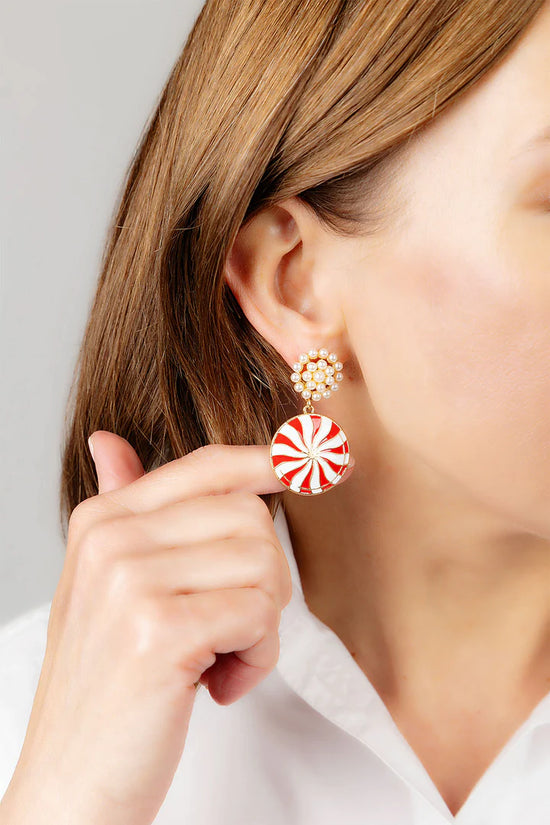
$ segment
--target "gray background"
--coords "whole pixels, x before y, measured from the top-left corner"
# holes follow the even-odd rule
[[[203,3],[199,0],[52,0],[21,0],[0,5],[0,124],[1,144],[0,237],[1,477],[0,625],[54,596],[66,553],[58,521],[58,490],[63,417],[71,375],[95,287],[107,225],[128,164],[148,115]]]

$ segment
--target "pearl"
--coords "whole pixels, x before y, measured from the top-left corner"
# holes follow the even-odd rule
[[[313,390],[315,390],[317,386],[316,382],[312,380],[310,381],[308,381],[306,385],[308,389]]]
[[[320,383],[318,384],[317,385],[317,390],[322,393],[326,390],[326,386],[324,383]]]
[[[333,363],[338,360],[337,355],[334,353],[330,353],[328,356],[328,361],[332,363]]]
[[[310,381],[312,378],[312,374],[310,371],[306,370],[302,373],[302,376],[301,376],[304,381]]]
[[[294,383],[294,388],[296,392],[301,392],[303,389],[304,391],[304,385],[301,381]]]
[[[342,381],[344,376],[343,375],[341,372],[337,372],[335,375],[336,380],[338,381]]]
[[[320,369],[325,369],[328,365],[326,360],[322,359],[317,361],[317,368]]]
[[[302,368],[302,363],[298,362],[295,362],[293,365],[293,369],[295,372],[299,372]]]
[[[334,378],[332,375],[328,375],[325,381],[326,384],[329,385],[333,384],[335,379]]]
[[[305,389],[301,394],[304,399],[309,399],[311,396],[311,391],[307,389]]]
[[[327,399],[331,396],[331,391],[329,390],[327,390],[323,392],[323,397]]]
[[[334,363],[334,366],[335,370],[340,371],[343,369],[343,365],[342,362],[338,361]]]
[[[316,371],[317,367],[316,363],[313,362],[309,362],[307,365],[307,370],[313,373],[314,372]]]
[[[322,398],[321,393],[317,392],[313,392],[312,396],[312,400],[314,401],[318,401]]]
[[[339,389],[339,387],[338,383],[336,383],[330,386],[332,387],[330,388],[333,394],[335,392]]]
[[[307,362],[309,359],[308,360],[308,356],[306,353],[302,353],[299,357],[299,360],[302,364]]]
[[[329,354],[327,349],[326,348],[322,348],[320,349],[319,350],[319,354],[321,358],[327,358],[328,354]]]
[[[316,382],[320,382],[324,381],[326,377],[324,372],[319,370],[315,372],[313,377]]]
[[[329,375],[333,375],[335,371],[335,370],[333,366],[327,366],[327,368],[325,370],[326,374]]]
[[[291,379],[294,383],[295,382],[300,380],[300,376],[299,372],[293,372],[291,375]]]
[[[318,351],[315,349],[310,349],[308,352],[309,358],[312,359],[316,359],[318,356]]]

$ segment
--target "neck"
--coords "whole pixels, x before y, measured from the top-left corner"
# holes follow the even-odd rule
[[[289,492],[283,495],[289,530],[307,604],[312,612],[336,632],[361,665],[381,695],[405,702],[426,697],[426,690],[437,684],[444,693],[469,678],[486,687],[488,702],[494,703],[497,685],[504,703],[527,690],[540,699],[550,687],[550,541],[516,528],[442,480],[410,457],[386,448],[383,453],[355,454],[357,464],[350,478],[326,494],[312,497],[297,496]]]

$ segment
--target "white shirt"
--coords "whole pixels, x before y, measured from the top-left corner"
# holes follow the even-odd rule
[[[228,706],[217,705],[203,685],[197,691],[184,750],[170,789],[154,821],[155,825],[362,825],[442,825],[449,822],[470,825],[550,825],[550,692],[509,740],[477,784],[454,819],[424,767],[396,725],[381,698],[338,636],[307,609],[282,506],[278,508],[274,523],[292,572],[293,596],[280,617],[280,657],[274,670],[245,696]],[[0,630],[0,798],[6,789],[19,756],[44,655],[47,624],[51,601],[18,616]]]

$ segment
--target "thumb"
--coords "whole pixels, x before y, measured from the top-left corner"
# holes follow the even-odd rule
[[[101,493],[113,491],[130,483],[146,473],[136,452],[126,439],[111,432],[99,429],[90,435],[88,442],[95,465],[98,479],[98,492]]]

